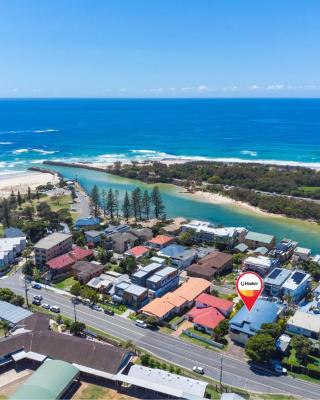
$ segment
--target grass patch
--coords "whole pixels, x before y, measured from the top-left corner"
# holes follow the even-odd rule
[[[54,287],[63,290],[67,290],[67,292],[76,281],[74,278],[75,277],[70,277],[66,279],[53,285]]]
[[[114,312],[115,314],[120,315],[124,313],[127,309],[128,308],[124,305],[116,305],[100,303],[98,304],[102,307],[101,308],[110,310]]]
[[[319,384],[319,379],[318,379],[311,377],[310,376],[305,374],[292,372],[288,371],[288,375],[294,376],[295,378],[299,379],[313,383],[320,385]]]
[[[75,397],[79,400],[93,400],[104,399],[108,398],[108,395],[109,389],[97,385],[91,384],[82,390],[80,395]]]
[[[160,332],[167,334],[169,334],[169,335],[173,333],[175,331],[170,328],[165,326],[162,327],[160,327]]]
[[[299,186],[299,190],[304,191],[302,192],[307,192],[311,193],[316,192],[320,192],[320,187],[305,186],[301,186],[300,188]]]

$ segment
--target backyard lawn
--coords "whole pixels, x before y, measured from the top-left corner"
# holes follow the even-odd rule
[[[68,291],[75,282],[76,284],[76,279],[75,281],[74,277],[70,277],[60,282],[53,285],[54,287],[59,289]]]

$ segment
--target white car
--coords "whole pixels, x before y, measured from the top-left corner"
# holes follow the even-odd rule
[[[50,309],[50,305],[46,303],[44,303],[40,306],[43,307],[45,309]]]
[[[60,308],[57,306],[51,306],[50,309],[50,311],[57,313],[60,313]]]
[[[96,311],[102,311],[103,310],[100,306],[96,305],[92,305],[92,309]]]
[[[33,298],[35,300],[42,301],[43,297],[40,295],[34,295]]]
[[[203,375],[204,374],[204,370],[203,368],[198,366],[195,366],[192,368],[193,372]]]
[[[144,321],[140,320],[136,320],[135,323],[136,326],[146,329],[147,327],[147,325]]]

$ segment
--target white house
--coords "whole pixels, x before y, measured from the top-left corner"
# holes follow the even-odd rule
[[[14,261],[17,255],[21,253],[24,249],[26,245],[26,238],[24,237],[12,237],[8,238],[0,238],[0,269],[3,269],[8,265]]]
[[[318,340],[320,333],[320,315],[316,314],[311,314],[297,310],[294,315],[290,317],[287,323],[287,332],[294,334],[302,335],[309,338]]]

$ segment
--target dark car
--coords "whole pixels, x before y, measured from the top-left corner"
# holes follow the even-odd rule
[[[104,313],[108,315],[113,316],[114,315],[114,311],[111,310],[106,308],[105,310],[104,308]]]
[[[33,299],[32,304],[39,306],[41,306],[41,301],[38,299]]]

